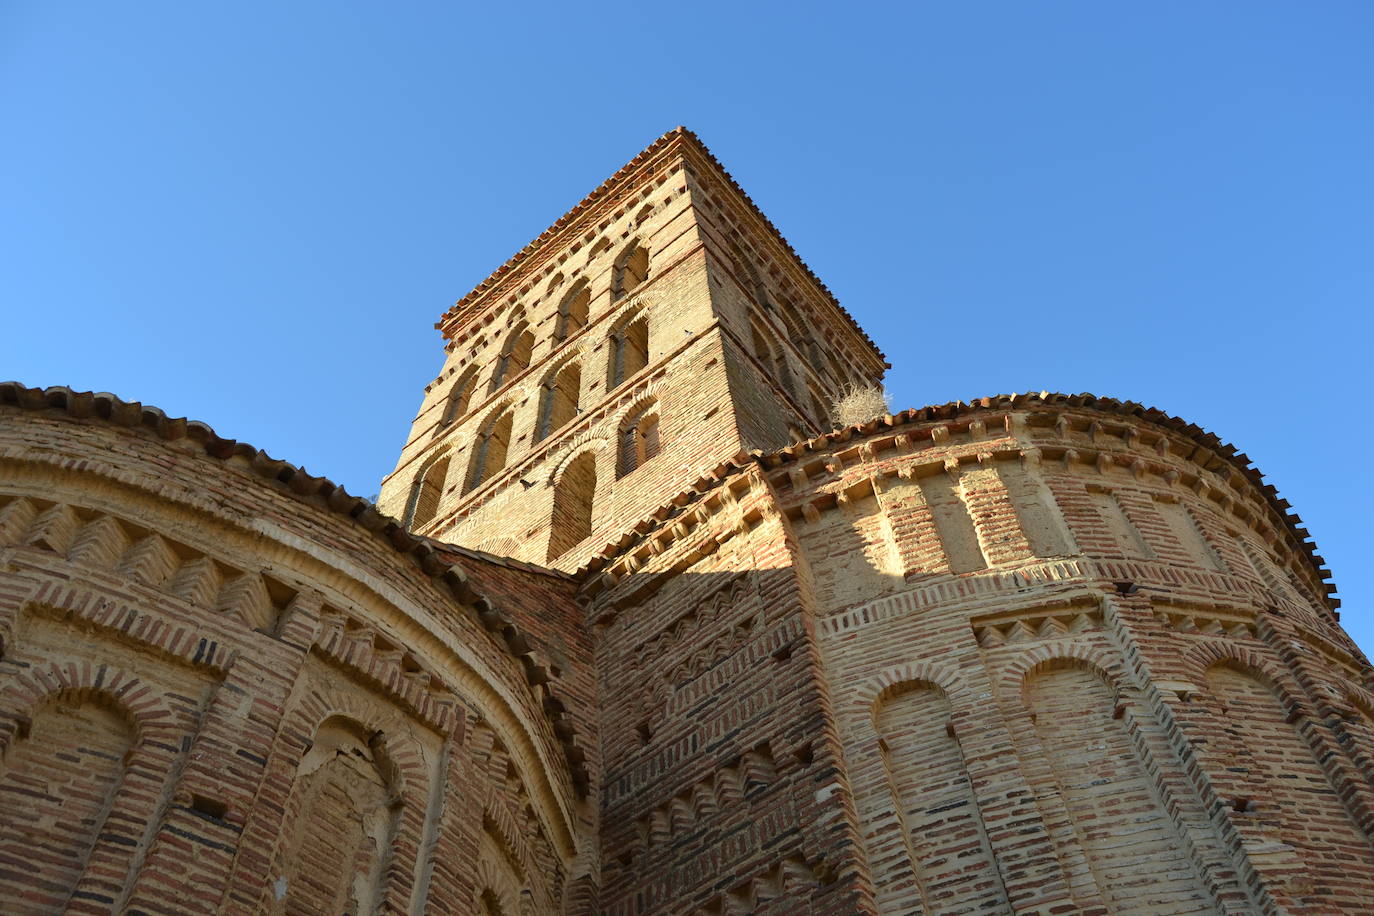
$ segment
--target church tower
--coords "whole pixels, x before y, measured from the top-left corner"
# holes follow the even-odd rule
[[[1044,392],[927,406],[833,428],[826,407],[849,386],[880,381],[883,358],[694,136],[681,128],[661,138],[441,318],[447,364],[429,388],[381,507],[204,424],[101,393],[0,383],[0,801],[0,900],[36,912],[424,912],[537,916],[896,916],[900,914],[1368,914],[1374,895],[1374,667],[1340,626],[1334,587],[1305,527],[1242,452],[1189,422],[1136,402]]]
[[[522,560],[574,571],[707,471],[745,450],[779,448],[831,429],[830,406],[848,387],[879,383],[887,364],[873,344],[694,134],[680,127],[657,140],[443,315],[437,325],[446,343],[443,369],[429,385],[396,468],[383,482],[379,506],[421,534]]]

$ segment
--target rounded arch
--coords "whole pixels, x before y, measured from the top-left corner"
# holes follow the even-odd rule
[[[1137,689],[1137,685],[1131,680],[1123,664],[1104,648],[1082,643],[1072,639],[1061,639],[1046,642],[1008,661],[995,685],[1000,695],[1006,698],[1017,698],[1024,700],[1023,687],[1030,674],[1060,666],[1080,665],[1092,671],[1119,692],[1121,688]]]
[[[660,428],[662,418],[657,395],[648,395],[641,398],[622,414],[617,426],[617,451],[616,478],[624,477],[658,455],[662,445]]]
[[[884,669],[863,681],[856,689],[851,704],[853,711],[863,717],[871,717],[875,706],[888,694],[909,682],[924,682],[932,684],[944,692],[956,709],[962,704],[972,704],[973,697],[965,681],[954,668],[936,663],[921,661],[914,661]]]
[[[490,410],[479,427],[473,442],[463,492],[468,493],[482,485],[505,467],[512,438],[514,411],[511,402],[505,401]]]
[[[327,722],[334,720],[348,720],[356,724],[363,734],[370,736],[377,732],[379,740],[385,743],[387,757],[394,770],[397,792],[407,798],[421,798],[427,790],[428,778],[423,756],[411,737],[406,735],[396,724],[401,721],[399,712],[388,701],[365,694],[360,694],[349,688],[337,688],[331,685],[317,685],[305,694],[290,715],[291,724],[297,734],[314,734]]]
[[[751,343],[756,359],[772,374],[785,390],[791,393],[793,385],[793,379],[785,348],[779,342],[775,333],[763,317],[756,313],[751,312],[749,319],[751,334]]]
[[[1064,862],[1073,882],[1096,889],[1106,907],[1114,912],[1148,896],[1176,894],[1190,912],[1208,912],[1216,904],[1195,859],[1186,847],[1176,806],[1177,797],[1161,772],[1156,748],[1148,739],[1150,715],[1129,702],[1135,692],[1119,664],[1105,663],[1090,652],[1058,652],[1021,667],[1021,701],[1027,714],[1012,728],[1026,752],[1040,761],[1027,777],[1037,793],[1044,793],[1056,816],[1067,816],[1075,843],[1065,850]],[[1129,830],[1133,846],[1124,854],[1117,837]]]
[[[607,392],[612,391],[645,368],[649,361],[650,324],[647,308],[640,304],[618,318],[608,333],[609,347],[607,370]]]
[[[440,508],[449,474],[453,449],[449,448],[430,458],[419,470],[415,476],[407,502],[404,521],[407,528],[415,529],[428,523],[436,517]]]
[[[758,315],[751,312],[749,316],[749,323],[751,334],[751,347],[756,357],[762,362],[769,364],[773,361],[775,348],[772,332]]]
[[[51,691],[24,721],[25,726],[0,760],[0,853],[8,862],[24,862],[21,870],[7,868],[0,875],[0,897],[17,903],[24,888],[38,886],[63,895],[63,902],[69,904],[78,882],[92,865],[98,870],[102,863],[87,861],[108,838],[102,835],[117,793],[125,780],[137,741],[134,720],[127,707],[104,692],[70,688]]]
[[[1284,689],[1289,677],[1276,677],[1267,665],[1247,663],[1214,645],[1215,657],[1204,671],[1205,694],[1199,705],[1208,740],[1197,748],[1210,791],[1239,811],[1257,810],[1265,826],[1254,818],[1235,818],[1235,827],[1245,840],[1252,841],[1281,835],[1315,885],[1310,897],[1318,911],[1340,911],[1343,901],[1374,895],[1374,850],[1369,809],[1361,797],[1369,789],[1363,772],[1342,753],[1331,721],[1325,721],[1298,692]],[[1338,858],[1329,854],[1334,849],[1342,850]]]
[[[581,412],[580,401],[582,378],[582,365],[577,355],[563,360],[546,372],[539,386],[539,402],[534,441],[542,441],[553,431],[572,421]]]
[[[449,387],[439,425],[446,427],[466,414],[477,386],[478,366],[472,365],[463,370]]]
[[[315,683],[284,716],[279,734],[301,736],[293,742],[277,745],[278,763],[289,768],[293,778],[277,813],[258,807],[244,831],[243,850],[256,842],[270,851],[271,871],[259,905],[262,912],[272,912],[277,878],[285,878],[287,894],[301,890],[296,863],[308,860],[333,863],[334,859],[306,853],[311,844],[342,839],[356,846],[337,873],[300,876],[312,883],[314,892],[342,897],[358,890],[355,871],[365,876],[366,901],[358,901],[365,909],[402,908],[411,895],[417,852],[412,844],[395,841],[397,837],[419,835],[423,828],[430,781],[424,757],[402,713],[387,700],[325,681]],[[247,876],[254,866],[241,858],[235,863],[235,879]],[[369,767],[377,776],[369,780]]]
[[[858,740],[850,748],[851,781],[870,854],[888,860],[881,879],[875,882],[876,901],[883,912],[904,910],[919,899],[930,909],[936,881],[947,893],[951,888],[973,908],[997,908],[1006,898],[997,878],[998,870],[983,824],[979,800],[954,727],[958,709],[948,687],[953,687],[959,703],[967,703],[959,678],[944,667],[913,663],[884,670],[863,684],[856,699]],[[874,837],[901,836],[901,846],[886,852],[876,847]],[[898,849],[906,855],[891,856]]]
[[[1021,666],[1017,678],[1018,694],[1024,703],[1029,685],[1038,676],[1069,669],[1082,670],[1097,678],[1118,697],[1135,686],[1126,681],[1123,667],[1117,662],[1107,659],[1105,651],[1087,646],[1071,646],[1068,651],[1055,652],[1048,657],[1030,662]],[[1010,679],[1012,668],[1004,676],[1004,684]]]
[[[480,916],[518,916],[517,908],[520,897],[520,890],[512,879],[487,855],[479,855],[475,864],[474,884],[474,913]]]
[[[1309,705],[1297,683],[1277,664],[1253,648],[1236,644],[1221,638],[1207,637],[1194,640],[1194,644],[1182,654],[1181,660],[1186,670],[1200,684],[1205,683],[1207,672],[1218,665],[1225,665],[1255,678],[1278,695],[1290,708],[1295,704],[1306,710]]]
[[[129,719],[136,745],[147,741],[174,742],[179,733],[173,708],[158,691],[149,691],[140,696],[137,708],[127,703],[124,697],[143,691],[146,685],[135,675],[120,669],[103,666],[93,672],[89,667],[51,663],[35,667],[10,679],[0,698],[0,758],[4,755],[17,734],[21,731],[22,721],[55,695],[77,698],[104,705]]]
[[[555,460],[550,463],[548,472],[544,479],[547,486],[553,487],[566,466],[585,450],[595,450],[600,456],[609,446],[611,439],[606,433],[584,430],[571,435],[560,448],[562,449]]]
[[[563,296],[559,303],[555,328],[555,340],[562,342],[587,325],[589,319],[591,296],[590,285],[586,279],[578,278]]]
[[[508,334],[492,373],[489,391],[494,393],[527,368],[531,362],[534,345],[534,336],[527,322],[521,320]]]
[[[648,297],[636,297],[633,301],[624,304],[620,313],[612,321],[607,332],[609,337],[614,337],[623,334],[629,325],[640,320],[647,320],[648,314],[647,304],[649,300]]]
[[[301,769],[324,762],[333,752],[336,742],[321,740],[332,733],[343,736],[371,750],[379,774],[391,790],[404,795],[408,776],[397,764],[391,745],[396,744],[395,740],[389,740],[384,730],[367,728],[357,715],[336,711],[325,716],[315,727],[311,744],[302,760]],[[401,758],[407,756],[402,743]]]
[[[111,665],[48,663],[14,676],[0,695],[0,788],[6,804],[0,810],[0,849],[13,856],[15,846],[32,847],[45,824],[65,824],[65,829],[41,840],[53,856],[26,872],[25,883],[41,879],[65,890],[69,900],[77,895],[109,892],[108,875],[128,875],[147,825],[157,819],[166,799],[166,783],[181,755],[183,739],[194,726],[189,709],[171,707],[164,695],[132,673]],[[64,782],[56,809],[43,811],[44,797],[11,792],[11,780],[28,789],[36,773],[44,780]],[[0,898],[10,899],[17,889],[0,876]],[[113,809],[122,813],[115,821],[107,816]]]
[[[633,294],[648,280],[650,267],[650,251],[640,238],[636,237],[628,241],[614,261],[612,281],[612,299],[617,300]]]
[[[611,246],[611,240],[602,235],[589,249],[587,255],[586,264],[590,265],[605,252],[609,250]]]
[[[565,465],[555,484],[550,525],[550,537],[547,557],[550,561],[560,557],[588,538],[592,533],[597,485],[597,463],[595,451],[584,450]]]
[[[604,436],[597,436],[575,444],[557,461],[550,474],[549,481],[550,486],[556,486],[566,474],[573,462],[586,457],[591,457],[599,463],[603,452],[606,440]]]

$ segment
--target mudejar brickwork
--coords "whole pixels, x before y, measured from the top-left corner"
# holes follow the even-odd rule
[[[7,913],[866,914],[1374,913],[1374,670],[1339,625],[1327,572],[1289,507],[1236,450],[1189,423],[1132,402],[1041,393],[927,407],[839,426],[829,407],[848,389],[881,382],[884,357],[699,141],[681,128],[659,139],[440,318],[445,356],[376,505],[206,426],[108,395],[0,384],[0,909]]]

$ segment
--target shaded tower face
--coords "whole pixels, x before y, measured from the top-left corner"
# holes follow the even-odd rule
[[[693,134],[680,128],[657,141],[441,318],[438,326],[446,340],[444,369],[429,386],[396,470],[383,481],[380,506],[418,533],[531,562],[575,570],[713,467],[748,449],[779,447],[831,428],[829,407],[848,386],[880,382],[885,366],[882,356]]]

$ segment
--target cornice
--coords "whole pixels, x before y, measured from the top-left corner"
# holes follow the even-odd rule
[[[1202,428],[1163,411],[1134,402],[1092,395],[1043,392],[988,397],[969,402],[959,401],[913,409],[844,427],[770,452],[755,450],[718,465],[630,529],[624,536],[592,557],[578,573],[587,587],[595,574],[609,569],[673,523],[684,509],[750,466],[772,472],[855,441],[864,461],[873,458],[875,440],[884,434],[903,435],[908,427],[959,421],[977,429],[986,415],[1014,410],[1049,412],[1072,410],[1088,411],[1156,425],[1193,446],[1189,460],[1220,475],[1222,485],[1240,491],[1245,484],[1261,495],[1291,550],[1305,556],[1318,580],[1324,583],[1325,602],[1332,611],[1339,607],[1331,574],[1300,518],[1244,453]],[[1061,460],[1071,461],[1090,451],[1096,460],[1110,460],[1098,450],[1066,448]],[[925,434],[939,442],[948,436],[948,426],[937,426]],[[1149,466],[1138,461],[1133,470],[1144,470]]]
[[[500,285],[523,267],[558,234],[579,223],[612,195],[631,175],[656,157],[679,147],[693,151],[747,206],[750,211],[839,314],[885,363],[885,356],[854,318],[840,303],[831,291],[798,254],[778,229],[694,132],[683,126],[679,126],[659,137],[514,255],[445,312],[435,326],[440,328]]]
[[[33,389],[13,381],[0,383],[0,406],[35,412],[55,413],[80,420],[107,422],[114,426],[144,430],[169,443],[183,441],[198,446],[206,456],[223,461],[242,459],[239,467],[261,478],[279,492],[318,508],[354,521],[410,562],[471,612],[500,648],[515,660],[563,749],[576,789],[584,794],[589,784],[585,753],[578,745],[566,704],[553,688],[558,678],[547,661],[538,657],[511,615],[475,589],[457,561],[461,556],[487,562],[485,555],[408,533],[400,522],[378,511],[372,502],[349,494],[344,487],[238,440],[221,438],[204,422],[170,417],[158,408],[123,400],[110,393],[77,392],[63,386]],[[561,574],[508,559],[498,562],[563,578]],[[548,695],[540,702],[539,687]]]

